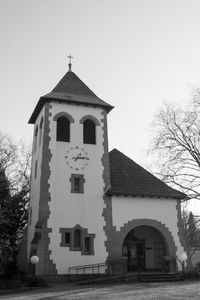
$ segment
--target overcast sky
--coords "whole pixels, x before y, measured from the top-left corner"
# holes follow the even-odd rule
[[[144,167],[149,163],[146,153],[149,144],[150,136],[149,128],[154,115],[161,106],[163,101],[176,102],[181,105],[190,98],[191,84],[200,85],[200,0],[194,0],[25,0],[0,0],[0,35],[1,41],[0,54],[0,85],[1,89],[0,130],[5,133],[11,134],[17,139],[24,139],[28,142],[32,142],[33,126],[28,124],[28,120],[37,102],[41,96],[51,91],[68,69],[68,61],[67,56],[71,53],[74,58],[72,64],[72,70],[101,98],[116,107],[108,116],[109,128],[109,146],[110,150],[115,147]]]

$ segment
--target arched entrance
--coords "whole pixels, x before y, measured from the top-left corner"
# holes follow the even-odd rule
[[[168,255],[168,247],[166,243],[165,239],[162,234],[159,230],[153,227],[145,225],[141,225],[129,231],[125,238],[123,242],[122,250],[122,254],[123,258],[127,259],[127,267],[128,271],[136,271],[140,269],[142,271],[162,271],[163,267],[163,260],[165,255]]]

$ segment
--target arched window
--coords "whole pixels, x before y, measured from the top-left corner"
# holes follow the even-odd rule
[[[57,120],[57,141],[62,141],[69,142],[70,140],[70,121],[68,120],[69,119],[63,116],[60,116]]]
[[[34,152],[36,152],[37,147],[37,143],[38,129],[38,125],[37,125],[35,130],[34,139]]]
[[[43,116],[40,121],[40,126],[39,139],[39,145],[41,145],[42,136],[43,122]]]
[[[83,143],[86,144],[96,144],[96,128],[95,124],[92,120],[88,119],[86,119],[83,123]]]
[[[56,140],[59,141],[70,142],[70,123],[74,123],[74,121],[73,117],[69,114],[65,112],[58,112],[53,118],[53,120],[57,122],[57,131]]]
[[[77,248],[75,249],[80,248],[81,248],[81,231],[78,229],[77,228],[74,232],[74,248]]]

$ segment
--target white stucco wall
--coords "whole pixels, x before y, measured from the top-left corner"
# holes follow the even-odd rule
[[[32,153],[31,174],[31,183],[30,202],[30,206],[28,222],[28,233],[27,244],[28,258],[30,254],[30,252],[31,242],[34,236],[35,228],[35,226],[38,220],[39,206],[40,189],[41,169],[42,158],[43,138],[42,140],[44,125],[44,106],[43,108],[40,112],[36,120],[34,127],[34,134],[37,126],[38,126],[37,144],[36,151],[34,150],[35,148],[35,137],[33,133],[33,148]],[[40,122],[42,118],[43,116],[43,123],[41,139],[41,144],[39,144],[39,141],[41,132],[40,127]],[[35,179],[35,165],[37,159],[37,175]],[[32,213],[30,213],[30,210],[32,210]]]
[[[103,169],[101,159],[104,152],[103,145],[103,124],[101,121],[102,117],[101,113],[103,109],[97,108],[87,107],[71,105],[59,103],[52,103],[50,122],[50,146],[52,157],[50,164],[51,175],[49,179],[51,200],[49,206],[51,213],[48,222],[48,228],[52,228],[52,233],[49,234],[50,238],[49,250],[51,250],[51,254],[50,258],[55,263],[58,274],[66,274],[70,266],[76,266],[88,264],[105,262],[107,255],[104,243],[106,238],[103,228],[106,225],[102,214],[104,206],[103,195],[104,182],[102,177]],[[61,237],[60,228],[73,228],[76,224],[88,229],[88,234],[95,234],[94,245],[94,255],[81,255],[81,251],[70,251],[68,247],[60,247]],[[88,154],[89,160],[88,165],[84,170],[78,171],[70,169],[66,162],[66,151],[75,146],[83,148]],[[66,112],[73,117],[75,122],[70,124],[70,142],[56,142],[56,121],[52,120],[56,114],[61,112]],[[83,144],[83,125],[79,123],[80,119],[89,113],[100,121],[100,126],[96,126],[96,145]],[[72,174],[83,174],[85,181],[83,194],[77,194],[71,193],[71,183],[69,180]]]
[[[112,197],[113,224],[119,232],[121,227],[123,227],[125,223],[134,219],[151,219],[156,220],[164,224],[168,228],[172,235],[174,239],[177,250],[176,254],[178,258],[184,251],[183,247],[181,246],[178,234],[178,228],[177,223],[178,221],[177,216],[177,212],[176,207],[177,201],[173,199],[155,198],[150,198],[144,197],[146,198],[136,197],[124,197],[121,196],[117,197]]]

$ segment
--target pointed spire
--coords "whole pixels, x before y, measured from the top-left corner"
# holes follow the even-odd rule
[[[69,65],[68,63],[69,69],[70,72],[72,67],[71,59],[73,58],[75,58],[70,55],[72,54],[68,55],[69,61]]]

